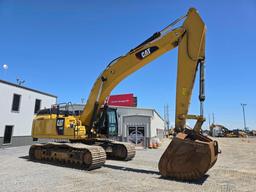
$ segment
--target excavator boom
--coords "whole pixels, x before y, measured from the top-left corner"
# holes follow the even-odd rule
[[[91,91],[83,111],[81,115],[81,119],[84,125],[90,128],[92,127],[92,123],[95,119],[95,116],[100,107],[104,104],[106,98],[117,85],[120,82],[126,77],[144,66],[153,60],[177,46],[180,39],[185,32],[184,28],[177,28],[165,34],[163,32],[159,32],[155,34],[143,43],[137,47],[133,49],[125,55],[118,58],[112,61],[96,80]]]
[[[189,104],[194,84],[195,77],[199,62],[203,62],[205,58],[205,38],[206,26],[197,12],[195,8],[191,8],[185,16],[183,16],[159,32],[156,33],[148,39],[130,51],[125,55],[119,57],[111,62],[96,80],[91,91],[81,116],[82,123],[89,129],[93,128],[93,122],[96,121],[96,117],[100,107],[104,104],[106,98],[117,85],[120,82],[126,77],[144,66],[160,56],[178,46],[178,64],[176,96],[176,112],[175,125],[177,131],[182,131],[185,127],[186,121],[189,117],[188,115]],[[173,26],[185,18],[183,25],[177,28],[173,29]]]

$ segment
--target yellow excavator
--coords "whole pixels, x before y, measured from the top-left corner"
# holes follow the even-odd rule
[[[57,105],[49,109],[44,109],[40,111],[33,120],[32,135],[35,140],[45,138],[54,140],[54,142],[50,142],[43,144],[35,144],[31,146],[29,153],[30,160],[43,161],[59,162],[83,167],[88,170],[101,167],[105,162],[106,158],[112,158],[120,160],[131,160],[135,155],[135,146],[129,143],[115,141],[110,138],[117,136],[117,119],[115,110],[105,105],[106,98],[111,92],[116,85],[129,75],[163,54],[178,46],[178,68],[177,75],[175,129],[176,134],[162,156],[159,162],[159,168],[160,174],[164,177],[169,177],[181,180],[191,180],[200,178],[215,164],[218,154],[218,143],[201,134],[201,127],[206,118],[203,117],[204,85],[205,40],[206,26],[195,8],[190,8],[187,14],[181,17],[162,30],[156,33],[138,46],[132,49],[125,55],[117,58],[111,62],[95,81],[86,104],[82,112],[72,111],[68,105],[65,106]],[[189,115],[188,112],[192,91],[197,71],[198,68],[200,72],[199,92],[200,108],[200,115]],[[195,119],[196,121],[194,128],[188,128],[186,125],[186,119]],[[181,26],[174,28],[181,20],[185,20]]]

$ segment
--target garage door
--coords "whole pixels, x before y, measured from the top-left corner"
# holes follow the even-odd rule
[[[145,145],[145,126],[128,126],[128,141],[136,145],[137,146],[139,146],[144,147]]]

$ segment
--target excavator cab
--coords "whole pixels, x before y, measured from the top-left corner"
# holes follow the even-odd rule
[[[104,106],[104,107],[100,109],[98,121],[96,124],[97,133],[105,136],[105,137],[113,139],[117,137],[118,133],[118,125],[116,109],[115,108],[107,107],[109,106]]]

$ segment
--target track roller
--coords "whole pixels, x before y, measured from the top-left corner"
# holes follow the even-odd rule
[[[56,163],[67,164],[68,166],[77,167],[87,170],[95,169],[100,167],[105,164],[106,159],[106,155],[105,151],[102,147],[98,146],[91,146],[80,143],[64,143],[50,142],[52,143],[42,144],[35,144],[30,147],[29,154],[29,158],[32,160],[52,163]]]

